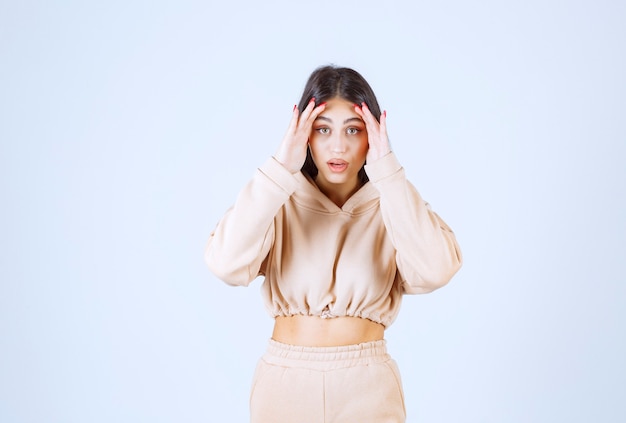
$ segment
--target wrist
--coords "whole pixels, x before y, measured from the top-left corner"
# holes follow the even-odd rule
[[[272,156],[275,161],[277,162],[284,168],[292,174],[293,174],[297,173],[300,169],[300,168],[291,164],[291,166],[288,161],[287,161],[279,154],[274,154],[276,155]]]
[[[368,163],[376,161],[382,158],[391,152],[392,151],[388,148],[386,149],[378,150],[374,150],[370,149],[368,152],[367,159]]]

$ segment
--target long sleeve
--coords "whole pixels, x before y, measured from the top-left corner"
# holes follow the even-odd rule
[[[280,209],[297,188],[298,183],[295,177],[274,158],[270,158],[257,171],[252,179],[240,193],[233,207],[230,208],[211,234],[205,250],[205,261],[214,274],[228,284],[246,286],[259,275],[263,263],[274,241],[274,219]]]
[[[380,159],[366,166],[366,171],[373,185],[378,189],[380,196],[380,209],[386,229],[396,250],[396,261],[403,283],[405,294],[417,294],[430,292],[446,284],[458,270],[462,263],[462,255],[453,232],[439,216],[431,210],[429,205],[422,199],[419,193],[406,178],[404,170],[393,153],[390,153]]]

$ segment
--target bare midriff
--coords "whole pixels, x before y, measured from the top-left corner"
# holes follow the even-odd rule
[[[292,345],[319,347],[350,345],[373,341],[382,340],[384,336],[384,325],[366,319],[348,316],[331,318],[323,318],[315,316],[294,315],[296,316],[282,316],[276,317],[272,338],[279,342]]]

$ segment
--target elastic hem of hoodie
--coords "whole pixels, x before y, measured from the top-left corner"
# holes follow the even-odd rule
[[[365,319],[381,325],[386,328],[393,322],[393,319],[384,319],[379,315],[363,313],[364,312],[357,312],[351,313],[347,312],[339,314],[333,314],[330,310],[326,309],[319,313],[303,310],[292,309],[288,310],[279,309],[275,309],[269,312],[273,318],[280,317],[303,316],[313,316],[325,319],[331,319],[341,317],[355,317]]]

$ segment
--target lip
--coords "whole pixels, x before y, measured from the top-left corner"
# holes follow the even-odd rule
[[[349,163],[344,160],[340,159],[331,159],[327,161],[327,164],[330,170],[335,173],[340,173],[344,171],[348,168],[348,164]]]

